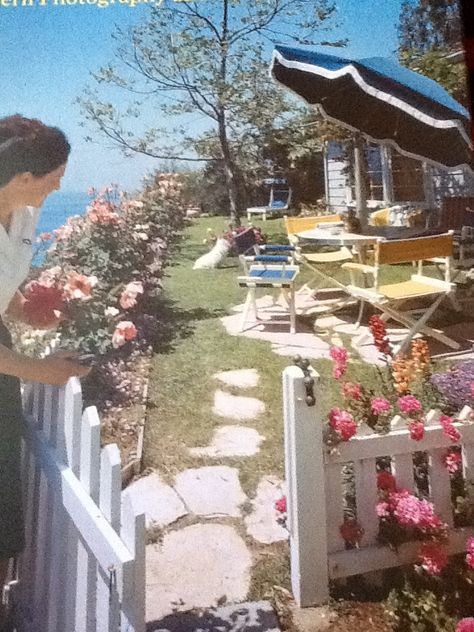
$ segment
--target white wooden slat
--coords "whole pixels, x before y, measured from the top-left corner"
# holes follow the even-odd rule
[[[46,443],[41,434],[34,429],[31,425],[27,424],[24,429],[29,448],[36,454],[46,472],[50,483],[56,492],[60,492],[62,504],[66,509],[81,534],[87,534],[89,545],[99,564],[106,569],[111,563],[123,569],[124,574],[130,573],[132,560],[130,553],[90,497],[79,483],[77,478],[62,460],[56,460],[54,450]]]
[[[120,534],[120,515],[121,509],[120,505],[121,497],[121,468],[120,453],[116,444],[108,444],[101,450],[100,471],[100,483],[99,500],[100,508],[111,526],[116,532]],[[120,569],[110,567],[101,571],[109,571],[108,582],[104,582],[104,574],[100,572],[97,579],[98,583],[98,607],[102,604],[107,596],[109,604],[106,621],[99,620],[99,612],[103,612],[101,607],[98,612],[98,628],[115,632],[120,628],[120,603],[121,595],[114,583],[113,578],[117,579]]]
[[[60,427],[58,424],[58,431],[62,430],[57,437],[57,446],[59,454],[76,475],[79,476],[80,462],[81,421],[82,413],[82,396],[79,378],[70,378],[67,384],[59,392],[59,414],[62,422]]]
[[[308,606],[328,598],[327,565],[326,496],[324,481],[324,464],[322,459],[314,458],[314,454],[321,454],[323,450],[322,424],[319,418],[319,403],[313,407],[308,407],[305,401],[306,394],[302,371],[294,365],[286,368],[283,373],[284,430],[288,435],[288,442],[297,457],[291,463],[291,470],[286,472],[287,479],[294,494],[290,501],[290,511],[292,511],[292,532],[290,536],[291,576],[293,593],[298,606]],[[319,376],[313,372],[315,383],[314,392],[318,403],[318,395],[317,389]]]
[[[374,458],[370,459],[366,459],[354,462],[355,487],[356,493],[357,520],[363,529],[364,533],[360,545],[363,547],[376,544],[379,527],[379,520],[376,511],[376,506],[378,501],[377,480],[376,463]]]
[[[342,476],[342,465],[338,463],[326,465],[325,477],[326,499],[327,531],[328,551],[337,551],[345,548],[345,544],[340,533],[340,527],[343,523],[344,517],[344,506]]]
[[[410,453],[414,451],[447,448],[453,444],[444,433],[442,428],[437,426],[425,427],[425,437],[415,445],[407,429],[395,430],[386,435],[377,435],[379,434],[355,436],[350,441],[340,444],[337,452],[326,456],[326,462],[330,463],[337,462],[342,463],[367,458]],[[454,426],[461,432],[461,443],[467,442],[474,443],[474,423],[461,423],[455,422]]]
[[[454,523],[451,498],[451,486],[449,473],[443,462],[443,458],[446,453],[446,449],[439,449],[437,450],[431,450],[429,454],[429,475],[430,497],[434,505],[436,512],[449,527],[453,527]]]
[[[135,563],[134,581],[133,586],[124,586],[124,591],[122,599],[122,609],[121,628],[122,632],[145,632],[145,624],[146,616],[145,607],[146,585],[145,577],[146,549],[146,536],[145,513],[136,515],[130,495],[124,494],[122,504],[121,536],[123,541],[134,555]]]
[[[392,472],[396,480],[397,489],[406,489],[412,493],[414,490],[414,470],[412,453],[406,454],[398,454],[392,458]]]
[[[76,613],[76,632],[96,632],[96,609],[97,605],[96,592],[97,579],[96,578],[97,566],[94,556],[83,540],[79,543],[78,562],[78,579],[76,597],[77,608]],[[82,420],[82,429],[80,463],[80,479],[83,486],[94,502],[98,505],[99,499],[100,461],[100,420],[95,407],[87,407],[83,413]]]
[[[416,541],[400,545],[396,552],[385,546],[377,546],[359,549],[346,550],[329,554],[329,563],[330,577],[334,579],[352,576],[386,568],[396,567],[413,563],[416,559],[420,543]],[[450,555],[465,551],[466,538],[474,536],[474,527],[451,530],[445,551]]]
[[[100,471],[100,492],[99,501],[100,507],[109,522],[118,534],[120,531],[120,506],[121,496],[120,492],[121,488],[121,466],[120,453],[116,444],[108,444],[101,450]]]
[[[49,596],[47,592],[52,546],[51,538],[53,501],[53,493],[49,486],[45,473],[41,471],[39,492],[38,523],[36,534],[35,596],[34,609],[36,621],[39,629],[46,629],[47,619],[47,604]],[[55,405],[57,390],[53,386],[43,385],[42,418],[42,433],[48,439],[51,434],[51,429],[55,425]]]
[[[64,620],[63,616],[64,612],[64,587],[67,580],[65,571],[66,563],[65,547],[66,547],[65,533],[67,533],[67,514],[62,502],[61,495],[58,490],[55,489],[53,509],[53,515],[51,535],[51,542],[54,547],[54,552],[49,569],[48,586],[47,594],[48,596],[48,602],[47,625],[46,632],[56,632],[64,629]],[[61,594],[61,598],[57,597]]]

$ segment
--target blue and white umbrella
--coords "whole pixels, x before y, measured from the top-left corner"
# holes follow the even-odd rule
[[[356,60],[324,54],[309,50],[276,46],[271,65],[271,75],[278,82],[318,108],[324,116],[354,131],[359,131],[372,141],[391,145],[402,154],[443,167],[467,166],[473,168],[469,113],[435,81],[401,66],[389,59],[376,57]]]

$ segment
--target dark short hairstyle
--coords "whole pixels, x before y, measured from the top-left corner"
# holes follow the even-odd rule
[[[67,162],[68,157],[71,149],[67,139],[63,132],[57,128],[48,126],[36,119],[30,119],[17,114],[0,119],[0,187],[4,186],[16,175],[20,173],[29,172],[38,177],[48,174]]]

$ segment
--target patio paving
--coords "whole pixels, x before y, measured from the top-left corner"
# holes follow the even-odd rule
[[[231,370],[214,374],[213,377],[228,386],[239,388],[252,388],[258,385],[260,377],[256,369],[242,369],[238,370]]]
[[[265,412],[265,404],[256,398],[241,396],[236,396],[219,389],[215,391],[214,398],[213,413],[217,415],[225,418],[243,421],[248,420],[252,420]]]
[[[288,539],[288,531],[278,523],[275,508],[275,502],[285,495],[285,485],[283,481],[274,476],[264,476],[258,484],[256,496],[252,503],[252,511],[245,519],[247,531],[253,538],[259,542],[266,544]]]

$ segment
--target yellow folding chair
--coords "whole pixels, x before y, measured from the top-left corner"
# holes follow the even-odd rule
[[[344,263],[341,267],[349,271],[352,283],[347,286],[347,291],[354,297],[363,302],[368,302],[382,312],[381,318],[386,321],[393,319],[408,328],[407,335],[393,351],[402,352],[407,349],[413,337],[418,333],[427,335],[454,349],[458,349],[460,345],[440,331],[427,326],[427,322],[436,311],[443,299],[452,297],[456,287],[451,281],[453,245],[453,232],[434,236],[402,240],[378,241],[375,246],[375,262],[373,266],[355,263]],[[384,284],[380,284],[380,266],[414,262],[418,262],[418,271],[407,281]],[[444,261],[444,279],[430,277],[423,273],[423,261],[428,261],[436,257]],[[420,309],[403,310],[404,306],[411,299],[432,298],[431,306]],[[365,279],[369,275],[373,277],[373,286],[368,287],[358,283],[361,278]],[[365,333],[355,341],[360,344],[368,337]]]
[[[340,215],[334,214],[333,215],[304,217],[292,217],[284,216],[285,226],[289,242],[298,246],[297,255],[297,262],[309,269],[313,275],[310,280],[298,289],[298,294],[307,292],[312,295],[319,289],[325,286],[329,283],[331,287],[335,286],[345,290],[345,286],[325,272],[322,268],[332,264],[340,264],[341,262],[353,260],[352,253],[346,246],[334,251],[314,253],[303,252],[297,236],[297,233],[315,228],[320,224],[332,222],[339,222],[343,220]]]

